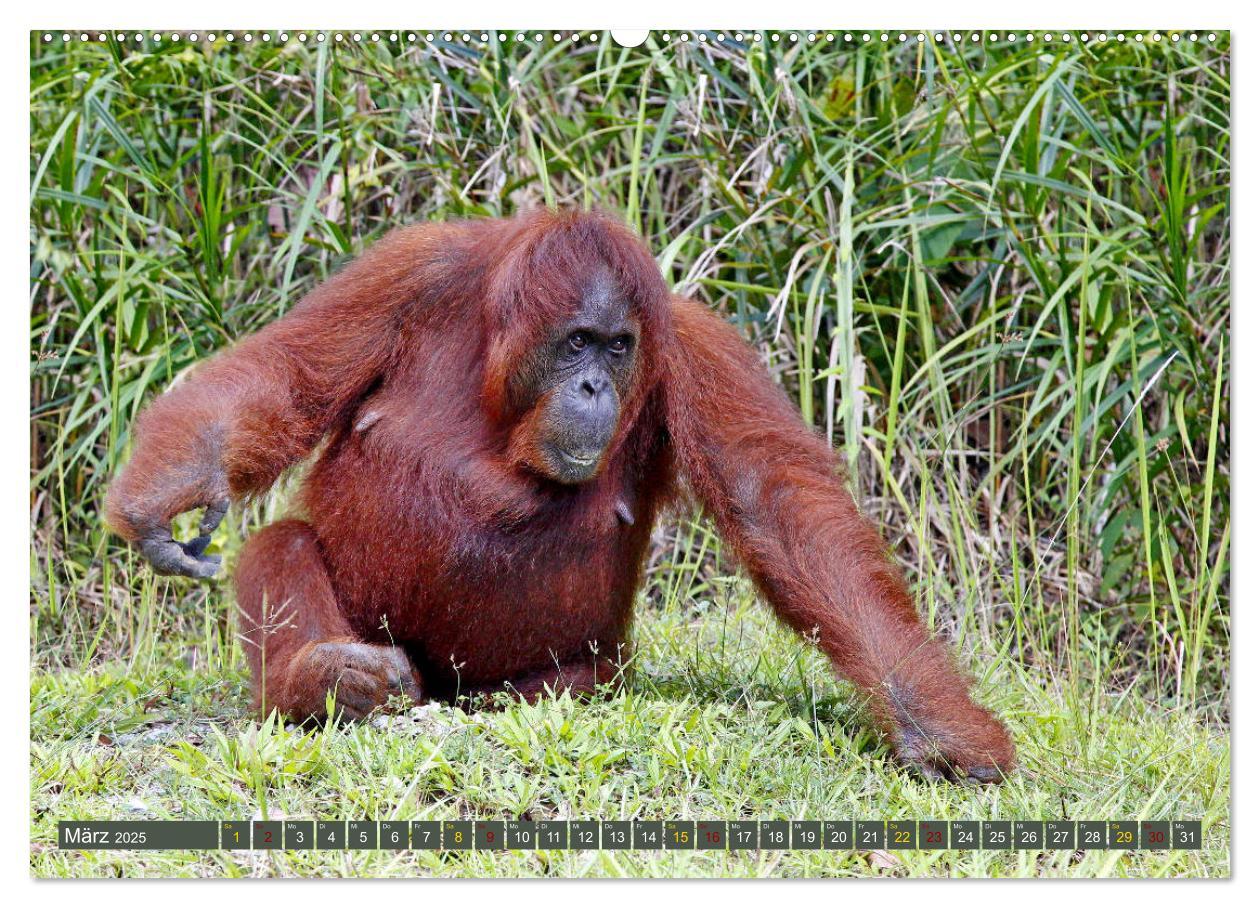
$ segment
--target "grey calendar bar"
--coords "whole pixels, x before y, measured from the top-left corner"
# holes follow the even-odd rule
[[[1202,821],[1183,820],[1099,821],[1039,820],[825,820],[794,819],[580,820],[536,821],[490,819],[486,820],[377,821],[373,820],[59,821],[58,848],[65,850],[292,850],[313,849],[363,851],[389,850],[498,851],[540,850],[767,851],[807,850],[830,851],[869,851],[874,849],[1045,851],[1080,850],[1191,850],[1203,848]]]
[[[58,848],[63,849],[88,850],[212,850],[220,848],[220,821],[59,821],[58,826]]]

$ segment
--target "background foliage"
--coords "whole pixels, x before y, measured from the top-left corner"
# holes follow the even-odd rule
[[[303,292],[389,227],[414,220],[504,215],[534,204],[599,205],[620,211],[647,237],[671,281],[742,323],[810,419],[857,465],[857,491],[898,540],[930,613],[975,627],[1028,661],[1055,660],[1083,638],[1114,654],[1164,698],[1221,689],[1227,653],[1229,113],[1226,42],[1048,42],[870,43],[724,38],[623,50],[606,37],[512,42],[331,40],[305,42],[46,44],[32,37],[32,522],[41,583],[34,593],[38,653],[78,652],[110,608],[101,565],[120,554],[97,519],[101,488],[125,452],[128,424],[143,401],[200,358],[283,313]]]

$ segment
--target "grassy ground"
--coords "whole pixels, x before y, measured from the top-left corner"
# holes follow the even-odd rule
[[[771,35],[655,35],[632,51],[599,35],[417,40],[188,40],[48,40],[31,35],[31,444],[32,870],[45,874],[449,872],[644,874],[910,873],[1220,875],[1228,872],[1229,723],[1230,83],[1229,35],[990,41]],[[989,702],[1013,722],[1025,769],[1000,790],[923,785],[889,768],[849,698],[813,655],[766,623],[708,526],[685,513],[658,528],[639,622],[640,668],[631,692],[609,704],[524,707],[419,729],[365,727],[304,736],[258,726],[246,714],[229,588],[159,580],[100,526],[101,492],[127,453],[129,424],[142,403],[203,357],[283,313],[308,289],[390,227],[414,220],[504,215],[537,204],[600,205],[622,213],[651,245],[669,282],[736,321],[803,413],[853,465],[853,489],[885,531],[932,626],[960,642]],[[1210,845],[1202,854],[1004,855],[903,854],[891,863],[856,855],[443,857],[61,854],[48,848],[57,818],[173,815],[204,816],[585,816],[1205,819]],[[244,536],[283,511],[292,483],[232,515],[214,539],[230,568]]]
[[[558,875],[563,876],[1199,876],[1228,874],[1229,739],[1174,713],[1155,713],[1137,697],[1096,690],[1083,701],[1007,664],[990,667],[980,696],[1011,720],[1024,765],[1005,786],[969,787],[925,783],[893,768],[861,722],[852,696],[748,597],[735,606],[650,615],[640,624],[641,663],[632,688],[605,702],[579,703],[567,698],[471,714],[443,707],[418,719],[382,716],[374,726],[288,731],[242,713],[247,694],[242,673],[192,670],[178,654],[162,647],[143,665],[107,664],[88,672],[42,675],[34,684],[32,872],[52,876]],[[1201,852],[822,852],[454,854],[406,853],[60,852],[55,847],[58,818],[264,818],[485,819],[522,818],[992,819],[1202,817],[1207,847]]]

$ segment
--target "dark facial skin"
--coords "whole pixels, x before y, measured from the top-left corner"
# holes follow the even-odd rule
[[[557,482],[573,484],[585,482],[597,473],[602,457],[617,428],[622,399],[631,386],[640,330],[623,295],[608,275],[598,274],[588,283],[575,316],[557,329],[548,341],[533,372],[540,379],[535,386],[542,409],[542,429],[538,442],[544,473]]]

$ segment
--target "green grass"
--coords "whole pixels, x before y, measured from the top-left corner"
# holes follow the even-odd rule
[[[31,35],[31,597],[33,838],[46,845],[56,817],[124,815],[133,796],[159,817],[176,805],[208,817],[279,810],[296,815],[448,816],[516,811],[626,817],[635,810],[683,816],[1201,817],[1215,825],[1202,855],[912,855],[885,873],[1227,874],[1230,653],[1230,39],[1201,40],[899,42],[675,40],[657,34],[632,51],[608,41],[402,42],[48,42]],[[390,227],[415,220],[505,215],[535,204],[599,205],[621,213],[648,239],[670,284],[735,320],[802,411],[853,465],[853,487],[907,569],[923,614],[966,652],[987,700],[1013,722],[1025,769],[998,791],[921,785],[892,769],[818,659],[766,624],[708,525],[683,513],[658,528],[640,614],[641,671],[630,694],[607,705],[548,704],[528,728],[569,717],[554,759],[511,743],[526,708],[480,717],[425,762],[444,737],[361,728],[302,738],[270,730],[263,760],[244,704],[230,588],[158,579],[100,526],[102,489],[124,458],[137,408],[199,360],[287,311],[302,294]],[[765,854],[753,858],[556,856],[546,866],[503,857],[498,873],[875,873],[865,858]],[[163,873],[183,857],[63,856],[35,847],[35,873]],[[232,515],[214,539],[230,568],[244,536],[283,512],[294,481]],[[336,872],[416,869],[378,854],[301,866],[240,863],[241,871]],[[198,857],[187,872],[231,873],[230,855]],[[158,715],[154,737],[127,738],[144,712]],[[682,757],[660,748],[662,728],[676,728]],[[442,857],[434,872],[470,872],[476,865]],[[204,759],[205,787],[179,771]],[[191,727],[203,743],[180,749]]]
[[[1012,720],[1024,767],[1003,787],[928,784],[893,769],[860,720],[853,698],[747,595],[728,610],[702,605],[688,614],[652,614],[640,627],[641,661],[632,687],[603,702],[583,703],[564,697],[472,715],[443,706],[420,720],[382,715],[375,724],[288,731],[243,713],[247,679],[239,672],[190,671],[176,653],[162,649],[143,665],[107,664],[90,672],[45,675],[34,681],[32,872],[52,876],[411,876],[859,876],[1195,876],[1228,875],[1229,739],[1176,714],[1155,714],[1135,696],[1104,692],[1081,704],[1033,675],[1002,668],[988,676],[979,696]],[[562,818],[779,819],[1204,818],[1205,850],[1176,852],[899,852],[621,853],[457,854],[406,853],[60,852],[55,847],[58,818],[260,819],[264,818],[483,819]]]

